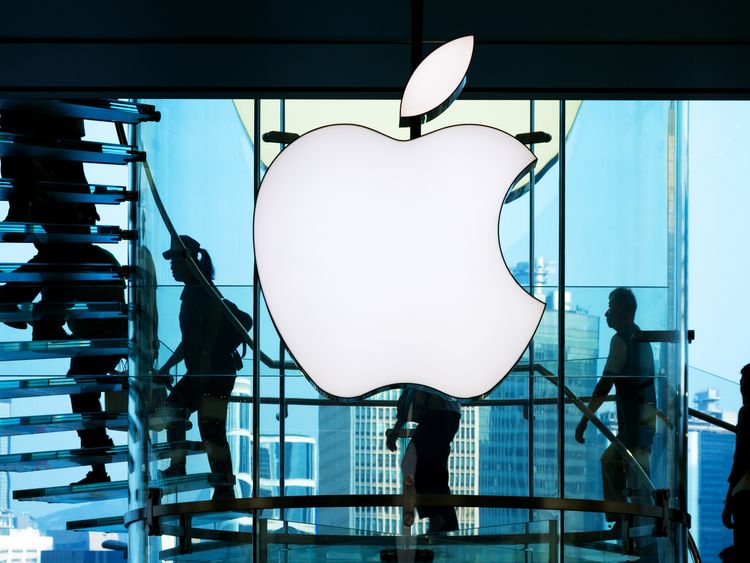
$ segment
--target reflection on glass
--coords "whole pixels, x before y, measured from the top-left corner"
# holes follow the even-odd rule
[[[418,425],[411,436],[411,440],[404,453],[402,464],[405,482],[412,477],[416,494],[450,494],[448,458],[451,452],[451,445],[459,427],[461,415],[457,401],[447,399],[429,391],[407,387],[402,393],[398,400],[396,421],[393,427],[386,431],[386,447],[393,452],[397,451],[397,442],[406,423],[412,421]],[[429,533],[449,532],[459,529],[454,507],[432,507],[418,506],[417,510],[421,518],[429,519]]]
[[[186,372],[171,392],[152,420],[152,428],[157,429],[167,426],[167,440],[171,443],[185,440],[187,416],[197,411],[200,434],[206,449],[212,474],[223,480],[222,484],[215,485],[213,498],[234,498],[232,463],[226,430],[227,409],[237,370],[241,365],[241,359],[236,349],[237,343],[226,334],[225,322],[218,304],[209,297],[209,289],[203,286],[189,266],[188,257],[197,265],[206,280],[213,280],[214,268],[209,254],[197,241],[183,234],[180,238],[189,254],[187,258],[178,242],[174,241],[170,250],[163,253],[164,258],[170,260],[174,279],[186,285],[182,293],[179,320],[182,340],[172,355],[159,370],[159,374],[166,374],[179,363],[185,361]],[[177,477],[186,475],[185,453],[173,453],[170,466],[162,472],[162,477]]]

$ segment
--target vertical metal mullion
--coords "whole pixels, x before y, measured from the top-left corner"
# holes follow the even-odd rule
[[[559,100],[559,206],[558,227],[559,231],[558,248],[558,388],[558,471],[559,493],[560,498],[565,498],[565,354],[565,275],[566,271],[565,254],[566,241],[565,236],[565,217],[566,211],[565,204],[566,190],[565,177],[566,159],[565,146],[566,140],[565,129],[565,100]],[[565,529],[565,511],[561,509],[559,537],[564,539]],[[565,555],[564,544],[559,551],[559,562],[564,563]]]
[[[680,499],[683,510],[687,510],[687,483],[688,415],[688,399],[689,387],[688,368],[689,364],[687,338],[688,298],[689,282],[687,278],[688,264],[688,210],[689,186],[687,175],[687,139],[689,123],[688,102],[677,101],[675,105],[674,133],[675,141],[675,156],[673,165],[675,169],[675,195],[674,199],[675,211],[675,244],[679,250],[675,252],[676,267],[675,282],[681,293],[677,297],[679,305],[679,329],[682,334],[679,353],[681,397],[676,402],[681,410],[680,423],[682,449],[680,457],[682,461],[678,467],[680,483],[678,494],[684,493],[685,497]],[[683,524],[680,535],[681,551],[687,560],[688,530]]]
[[[286,409],[285,396],[285,343],[279,333],[279,360],[280,364],[279,371],[279,495],[283,498],[285,495],[285,430]],[[285,99],[280,99],[280,131],[285,133]],[[283,523],[285,519],[285,512],[283,507],[280,512],[280,517]],[[279,150],[284,150],[283,143]]]
[[[252,482],[253,486],[252,493],[253,498],[260,497],[260,466],[259,462],[260,454],[260,308],[261,310],[259,279],[257,267],[257,263],[254,263],[253,286],[253,359],[252,366],[253,386],[252,395],[253,399],[252,426],[253,441],[252,454]],[[260,185],[261,163],[260,147],[261,129],[260,118],[261,120],[260,100],[256,97],[253,108],[254,120],[253,135],[254,209],[257,199]],[[260,561],[260,549],[258,532],[260,511],[256,509],[252,512],[253,518],[252,536],[253,542],[253,561]]]
[[[411,0],[411,72],[413,73],[422,61],[423,33],[423,0]],[[410,128],[410,139],[415,139],[421,136],[421,116],[411,117],[409,122]]]
[[[138,355],[138,347],[132,345],[128,360],[128,510],[142,509],[146,501],[148,482],[148,450],[150,442],[148,438],[148,422],[142,400],[145,395],[144,388],[149,391],[150,381],[139,370],[141,359]],[[138,315],[142,314],[139,308],[137,285],[141,282],[137,273],[138,259],[138,247],[143,240],[139,237],[128,242],[128,263],[130,275],[128,286],[128,300],[130,308],[136,316],[129,319],[129,338],[131,343],[136,341],[141,337],[138,333]],[[128,546],[132,557],[137,560],[148,561],[150,539],[143,521],[131,523],[128,527]],[[139,214],[143,199],[138,197],[128,203],[128,230],[139,232],[140,227]],[[139,195],[138,169],[136,164],[129,164],[128,169],[128,185],[131,193]],[[137,135],[137,126],[133,124],[129,128],[131,145],[136,147],[139,142]],[[116,127],[119,140],[123,144],[122,134],[124,130],[119,123]],[[132,350],[136,350],[136,358],[133,357]]]
[[[534,375],[535,371],[534,339],[532,338],[528,347],[529,360],[527,409],[528,435],[528,494],[532,498],[535,494],[534,479]],[[529,185],[529,293],[534,296],[535,233],[534,212],[535,208],[534,199],[535,173],[533,167],[530,172]],[[529,131],[533,132],[535,128],[534,110],[535,112],[534,100],[529,100],[529,110],[530,114],[529,125]],[[529,523],[533,521],[533,510],[529,509],[527,515],[527,532]],[[531,553],[527,546],[525,553],[525,559],[529,562]],[[534,144],[530,144],[529,149],[534,153]]]
[[[529,344],[529,371],[528,394],[528,446],[529,450],[528,459],[529,497],[535,496],[534,476],[534,367],[535,359],[533,337]],[[535,172],[532,167],[529,182],[529,293],[534,296],[535,286],[534,272],[535,265]],[[534,100],[530,100],[530,132],[535,131],[535,107]],[[533,511],[529,510],[529,521],[533,520]],[[534,145],[532,144],[529,149],[534,153]]]

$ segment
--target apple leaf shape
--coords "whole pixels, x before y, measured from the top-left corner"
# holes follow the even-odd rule
[[[420,117],[422,123],[429,121],[442,113],[457,98],[466,82],[466,74],[473,54],[474,36],[466,36],[445,43],[427,56],[419,65],[412,74],[404,90],[400,107],[401,127],[409,124],[409,118]]]

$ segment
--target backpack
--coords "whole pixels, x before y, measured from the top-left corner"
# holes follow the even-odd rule
[[[235,359],[237,369],[242,368],[242,359],[246,355],[247,342],[243,336],[227,318],[223,317],[219,330],[217,341],[222,343]],[[232,314],[240,323],[247,333],[253,328],[253,320],[249,313],[243,311],[234,303],[228,299],[222,297],[222,301]],[[236,349],[242,344],[242,353],[240,354]]]

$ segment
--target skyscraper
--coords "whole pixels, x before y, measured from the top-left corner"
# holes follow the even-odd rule
[[[490,399],[527,399],[531,390],[534,397],[533,452],[529,452],[529,413],[526,405],[506,405],[483,408],[480,421],[479,494],[554,496],[558,495],[557,410],[557,386],[535,373],[532,387],[526,372],[510,374],[492,393]],[[566,385],[577,394],[584,394],[593,376],[597,376],[597,360],[599,353],[599,318],[582,309],[573,307],[573,296],[567,291],[564,299],[566,336]],[[590,433],[585,446],[566,441],[566,495],[572,498],[591,496],[592,483],[601,482],[599,457],[608,444],[600,434]],[[547,266],[541,258],[535,266],[536,288],[535,297],[546,301],[547,308],[534,338],[534,362],[556,372],[558,355],[558,308],[561,300],[556,290],[545,294],[544,287]],[[528,511],[483,509],[479,512],[481,526],[497,526],[524,521],[529,518]],[[569,529],[597,528],[600,524],[600,515],[568,514],[566,522]],[[570,405],[566,409],[566,436],[572,437],[580,416],[579,411]],[[529,263],[519,263],[512,271],[520,284],[529,284]],[[528,351],[521,363],[529,361]],[[545,518],[537,513],[534,518]]]
[[[400,494],[402,490],[400,464],[405,441],[401,441],[398,453],[390,452],[386,447],[385,430],[393,426],[396,419],[396,408],[380,406],[366,407],[327,406],[319,408],[320,458],[328,461],[319,468],[321,494]],[[476,494],[478,490],[477,464],[479,449],[478,407],[463,408],[460,428],[453,441],[449,465],[451,491],[455,494]],[[401,510],[393,507],[366,507],[326,509],[319,512],[318,520],[320,524],[387,533],[401,532]],[[462,508],[457,510],[460,527],[475,527],[478,523],[478,510],[474,508]],[[400,392],[393,389],[382,394],[379,398],[397,400]],[[424,520],[417,520],[416,530],[422,532],[427,528]]]
[[[732,532],[723,526],[721,518],[729,473],[731,469],[735,443],[735,435],[714,425],[691,418],[688,431],[688,492],[689,512],[692,516],[692,533],[701,554],[702,560],[706,563],[720,563],[719,552],[733,543]],[[719,407],[720,396],[714,388],[695,393],[694,401],[696,409],[721,419],[732,418],[731,413],[723,413]]]
[[[10,476],[8,472],[0,472],[0,512],[4,512],[10,510]],[[11,409],[11,404],[10,400],[0,400],[0,418],[6,418],[10,417]],[[0,437],[0,455],[2,455],[10,453],[10,437]]]

